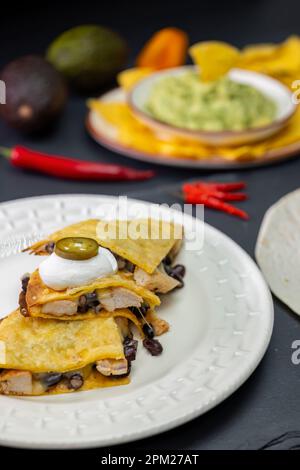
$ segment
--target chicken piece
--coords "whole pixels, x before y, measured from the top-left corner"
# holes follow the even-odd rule
[[[143,304],[143,299],[142,297],[127,289],[122,287],[116,287],[114,288],[110,288],[103,290],[98,290],[98,297],[102,307],[109,311],[113,311],[117,309],[123,308],[134,307],[139,307]]]
[[[59,317],[60,316],[67,315],[71,316],[76,314],[78,309],[78,302],[67,300],[57,300],[59,301],[55,301],[49,302],[47,303],[42,306],[42,313],[54,315]]]
[[[147,316],[146,318],[149,323],[151,323],[152,327],[154,328],[155,336],[159,336],[169,331],[170,326],[168,322],[163,319],[159,318],[154,312],[150,312]]]
[[[103,359],[105,360],[100,360],[96,362],[96,368],[98,372],[105,376],[111,376],[109,375],[119,376],[125,374],[127,374],[128,370],[128,363],[126,359],[122,359],[118,360],[114,359]]]
[[[151,274],[146,273],[145,271],[138,267],[135,268],[134,275],[134,279],[138,285],[153,291],[165,294],[170,291],[177,287],[180,283],[178,280],[168,275],[165,271],[162,262],[157,269]]]
[[[9,370],[7,371],[2,371],[0,374],[0,393],[5,394],[27,395],[31,395],[33,391],[33,387],[32,374],[27,371]]]

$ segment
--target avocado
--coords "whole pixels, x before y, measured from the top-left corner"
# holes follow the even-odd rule
[[[54,67],[62,73],[74,87],[83,92],[95,91],[104,85],[108,84],[124,66],[126,62],[128,50],[126,42],[115,32],[107,28],[96,25],[81,25],[66,31],[56,38],[49,47],[46,54],[47,59],[52,63]]]
[[[6,86],[6,104],[0,105],[0,114],[8,124],[26,133],[31,133],[43,130],[60,114],[63,109],[66,102],[67,94],[67,89],[64,80],[54,67],[42,57],[34,55],[29,55],[18,58],[6,65],[0,74],[0,79],[3,80]]]

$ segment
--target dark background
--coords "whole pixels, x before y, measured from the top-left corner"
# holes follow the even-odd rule
[[[55,36],[67,28],[84,23],[98,23],[111,27],[125,36],[130,46],[130,65],[142,45],[154,31],[165,26],[175,26],[183,28],[189,34],[191,42],[210,39],[224,40],[239,46],[257,42],[283,41],[289,34],[300,34],[300,5],[296,0],[200,1],[187,0],[177,1],[125,1],[121,2],[85,0],[81,2],[43,2],[36,4],[29,2],[1,6],[0,33],[0,66],[20,55],[31,53],[43,53],[47,46]],[[263,361],[251,378],[231,397],[212,411],[179,428],[145,440],[126,445],[126,450],[139,448],[148,449],[254,449],[262,447],[269,441],[283,434],[300,430],[299,382],[300,369],[291,364],[291,344],[296,339],[300,339],[299,319],[275,299],[275,326],[270,346]],[[147,182],[127,183],[66,182],[31,173],[27,173],[11,168],[6,161],[0,161],[0,201],[44,194],[68,193],[123,194],[155,202],[178,202],[171,193],[185,180],[193,177],[212,178],[220,180],[244,180],[248,183],[250,200],[242,205],[251,215],[250,222],[243,222],[226,215],[206,210],[205,217],[207,222],[225,232],[236,241],[252,256],[260,223],[267,208],[280,197],[299,186],[300,160],[296,158],[279,165],[251,170],[217,173],[213,173],[163,167],[157,167],[157,177]],[[12,146],[17,143],[22,143],[37,149],[97,161],[106,161],[130,165],[140,169],[151,167],[117,155],[99,146],[91,140],[85,131],[83,121],[86,113],[85,98],[73,95],[69,101],[62,119],[50,134],[34,139],[24,138],[0,122],[0,145]],[[273,444],[272,448],[287,448],[298,444],[297,434],[289,434]]]

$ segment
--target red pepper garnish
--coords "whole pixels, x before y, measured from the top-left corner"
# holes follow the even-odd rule
[[[202,204],[207,207],[222,211],[246,220],[250,217],[246,212],[231,205],[223,201],[233,200],[231,201],[239,201],[247,199],[247,195],[245,193],[231,192],[229,191],[236,191],[243,188],[246,186],[244,182],[232,183],[213,183],[197,182],[195,183],[185,183],[182,187],[185,203],[196,204]]]
[[[78,180],[110,181],[117,180],[143,180],[148,179],[154,176],[154,171],[150,170],[140,171],[128,167],[104,163],[99,163],[72,159],[60,156],[56,156],[38,152],[22,146],[16,146],[11,149],[0,147],[0,154],[8,158],[12,164],[16,167],[35,171],[60,178]]]
[[[191,183],[185,183],[183,186],[183,190],[190,190],[197,189],[213,191],[221,191],[226,192],[235,191],[246,188],[246,183],[244,182],[222,183],[215,183],[217,182],[210,183],[199,181]]]

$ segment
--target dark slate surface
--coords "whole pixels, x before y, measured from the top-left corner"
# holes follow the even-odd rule
[[[112,1],[103,8],[103,2],[86,1],[80,3],[58,2],[43,2],[31,9],[28,2],[4,12],[1,16],[0,41],[1,46],[0,66],[19,55],[32,52],[41,53],[56,34],[71,26],[82,23],[99,22],[112,27],[124,34],[131,46],[131,59],[135,56],[140,46],[154,30],[166,25],[175,25],[188,30],[192,41],[216,38],[234,43],[240,46],[255,42],[281,41],[291,33],[300,33],[299,12],[299,2],[290,0],[207,1],[121,2]],[[251,449],[263,447],[274,438],[271,448],[284,448],[299,445],[300,411],[298,395],[300,369],[291,364],[291,343],[300,337],[300,326],[298,318],[279,302],[275,300],[275,326],[270,346],[261,364],[251,378],[230,398],[210,412],[179,428],[145,440],[126,445],[126,449]],[[0,160],[0,200],[5,201],[17,198],[45,194],[68,193],[121,194],[156,202],[178,202],[168,190],[178,188],[181,181],[194,177],[235,180],[243,179],[248,183],[250,200],[240,206],[250,212],[251,219],[248,223],[237,220],[223,214],[206,211],[205,220],[237,241],[252,257],[260,223],[267,208],[280,197],[299,186],[300,160],[296,158],[280,165],[252,170],[216,173],[157,167],[157,178],[144,183],[97,183],[65,182],[34,174],[21,172],[9,167],[6,161]],[[9,146],[19,142],[49,152],[64,154],[79,158],[125,164],[144,169],[149,166],[118,156],[94,143],[85,132],[83,121],[86,111],[84,97],[72,96],[62,119],[50,134],[35,139],[23,138],[0,122],[0,144]]]

